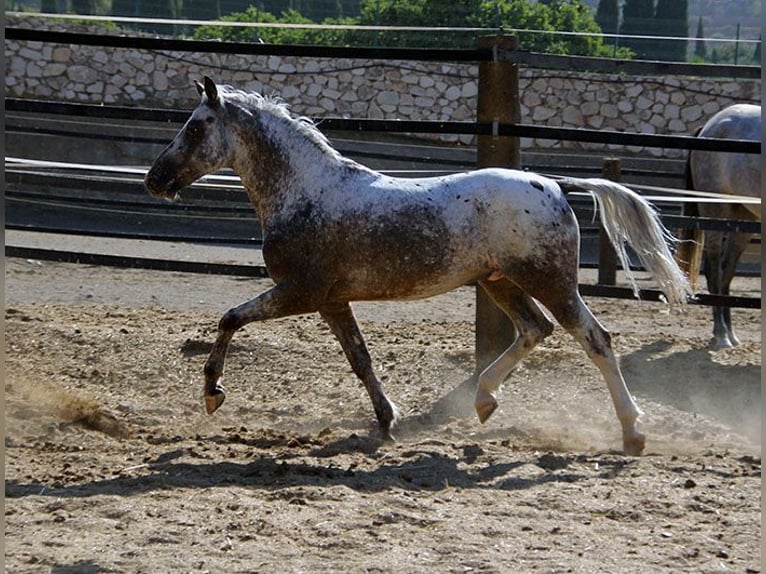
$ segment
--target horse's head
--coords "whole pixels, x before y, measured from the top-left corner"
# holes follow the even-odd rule
[[[230,159],[230,147],[224,122],[225,106],[220,98],[215,83],[206,76],[203,83],[194,81],[202,100],[182,129],[154,162],[144,179],[144,184],[151,195],[171,199],[177,197],[177,192],[203,176],[214,172],[227,165]]]

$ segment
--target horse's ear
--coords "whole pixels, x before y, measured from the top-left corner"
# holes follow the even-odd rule
[[[212,79],[206,76],[203,78],[204,84],[204,91],[208,99],[208,105],[213,106],[218,105],[218,93],[216,85]]]
[[[202,83],[196,80],[194,80],[194,84],[200,96],[204,93],[204,87]]]

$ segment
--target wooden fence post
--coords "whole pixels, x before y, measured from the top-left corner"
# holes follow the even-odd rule
[[[482,61],[479,65],[479,80],[477,114],[477,122],[504,123],[519,123],[521,118],[519,92],[518,65],[502,58],[501,51],[515,50],[519,45],[516,36],[487,36],[479,39],[478,44],[479,49],[493,49],[492,61]],[[482,288],[477,286],[476,291],[475,354],[477,375],[513,343],[516,337],[516,332],[512,322],[494,303]],[[502,167],[519,169],[521,165],[519,137],[492,135],[478,135],[477,167]]]
[[[598,284],[607,285],[616,285],[617,255],[611,243],[603,226],[599,222],[599,235],[598,274]],[[604,179],[619,182],[621,175],[621,164],[619,158],[605,158],[602,170],[602,175]]]

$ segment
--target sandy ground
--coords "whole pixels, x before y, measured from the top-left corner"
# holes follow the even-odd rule
[[[500,409],[482,426],[471,412],[471,396],[459,390],[473,372],[474,292],[469,287],[428,301],[355,306],[378,371],[404,415],[394,445],[376,442],[371,405],[326,326],[313,314],[249,326],[235,336],[226,369],[227,401],[213,417],[203,413],[201,370],[219,318],[227,308],[269,287],[268,281],[6,259],[6,437],[5,568],[13,573],[296,572],[499,572],[761,572],[761,311],[733,311],[743,344],[734,350],[711,351],[709,308],[694,307],[672,314],[662,304],[589,298],[588,304],[611,331],[628,385],[645,412],[646,454],[638,459],[622,456],[619,427],[603,379],[570,337],[559,327],[512,375],[499,397]],[[760,295],[760,280],[738,278],[735,288],[741,294]]]

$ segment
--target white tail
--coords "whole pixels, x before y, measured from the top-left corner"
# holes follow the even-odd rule
[[[685,275],[676,262],[667,244],[673,244],[677,241],[662,224],[658,215],[652,206],[638,194],[624,186],[608,180],[595,178],[589,179],[566,178],[558,182],[564,191],[578,190],[590,192],[596,198],[603,226],[633,287],[634,293],[638,296],[639,288],[630,268],[629,260],[626,250],[626,244],[631,246],[639,258],[642,264],[658,283],[671,305],[684,304],[693,293]]]

